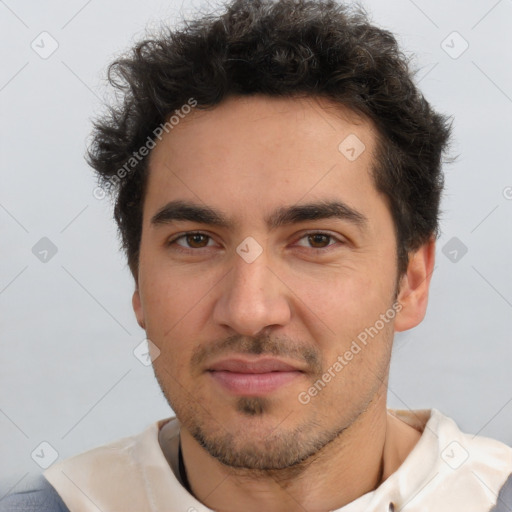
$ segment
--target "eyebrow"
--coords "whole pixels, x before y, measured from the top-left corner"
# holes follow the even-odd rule
[[[288,206],[279,208],[264,219],[269,229],[273,230],[279,227],[309,221],[333,218],[347,221],[361,229],[365,229],[368,224],[368,218],[360,212],[341,201],[322,201],[305,204]],[[233,229],[236,223],[229,219],[223,212],[210,207],[197,204],[189,201],[176,200],[168,203],[157,212],[151,219],[150,223],[155,226],[168,224],[174,221],[187,221],[229,229]]]

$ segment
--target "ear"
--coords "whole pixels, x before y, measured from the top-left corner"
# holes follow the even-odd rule
[[[429,289],[435,261],[435,239],[433,236],[430,240],[409,256],[409,261],[406,274],[401,279],[397,300],[400,304],[401,308],[397,313],[395,320],[395,331],[400,332],[410,329],[418,325],[423,319],[427,309]]]
[[[136,287],[132,297],[132,306],[135,313],[136,318],[139,325],[142,329],[145,329],[144,315],[143,310],[141,299],[138,287]]]

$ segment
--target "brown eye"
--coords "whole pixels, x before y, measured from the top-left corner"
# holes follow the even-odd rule
[[[316,248],[323,248],[328,246],[331,238],[333,238],[330,236],[325,234],[315,233],[317,234],[312,234],[308,235],[308,241],[311,247]]]
[[[213,244],[213,239],[208,235],[203,233],[197,232],[188,232],[190,233],[185,233],[169,241],[168,244],[170,246],[179,246],[185,250],[207,248]]]
[[[345,244],[345,240],[327,232],[322,232],[318,231],[316,232],[305,233],[297,242],[297,246],[308,249],[314,249],[318,255],[319,254],[328,250],[337,248]]]
[[[189,247],[194,248],[199,248],[206,247],[208,244],[209,236],[198,233],[193,233],[192,234],[188,234],[185,238],[187,243]]]

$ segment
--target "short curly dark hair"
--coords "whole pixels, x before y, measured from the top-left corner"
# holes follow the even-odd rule
[[[410,252],[419,248],[433,236],[439,237],[439,203],[443,187],[442,160],[448,145],[451,128],[448,118],[434,111],[414,84],[408,60],[400,50],[393,34],[371,24],[362,8],[352,8],[332,0],[234,0],[225,5],[223,13],[216,15],[210,13],[186,22],[180,29],[163,28],[158,35],[137,44],[128,55],[113,62],[108,69],[108,80],[122,98],[117,105],[109,106],[106,114],[95,122],[87,157],[88,163],[97,171],[100,186],[108,188],[115,196],[114,214],[131,272],[137,279],[148,156],[141,158],[137,151],[151,139],[156,128],[168,122],[169,116],[193,98],[199,109],[213,108],[229,96],[262,94],[270,96],[293,97],[300,95],[327,98],[371,120],[378,130],[377,151],[372,173],[376,188],[386,197],[394,222],[397,241],[397,264],[399,277],[406,271]],[[138,160],[133,172],[127,172],[126,163],[137,154]]]

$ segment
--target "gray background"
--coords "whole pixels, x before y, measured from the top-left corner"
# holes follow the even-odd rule
[[[31,457],[33,452],[51,456],[51,450],[40,442],[48,442],[62,458],[142,430],[149,424],[172,414],[154,379],[151,367],[144,366],[132,352],[144,338],[131,310],[132,280],[119,249],[109,203],[93,197],[94,177],[82,158],[92,119],[101,109],[106,65],[162,19],[172,23],[201,4],[197,2],[119,0],[107,2],[76,0],[43,2],[0,0],[1,65],[0,69],[1,143],[0,225],[1,233],[0,300],[0,427],[1,495],[41,469]],[[459,160],[446,168],[446,190],[443,201],[443,223],[427,318],[418,328],[396,336],[390,379],[389,406],[399,408],[436,408],[455,419],[462,430],[496,438],[512,445],[512,394],[510,321],[512,317],[512,174],[511,170],[512,72],[512,0],[453,1],[399,0],[388,2],[373,0],[364,2],[376,23],[396,33],[405,51],[416,55],[417,79],[427,98],[436,108],[455,117],[453,152]],[[45,236],[58,248],[43,263],[31,250]],[[45,60],[31,46],[32,41],[40,53],[51,49],[52,40],[40,32],[47,31],[60,46]]]

